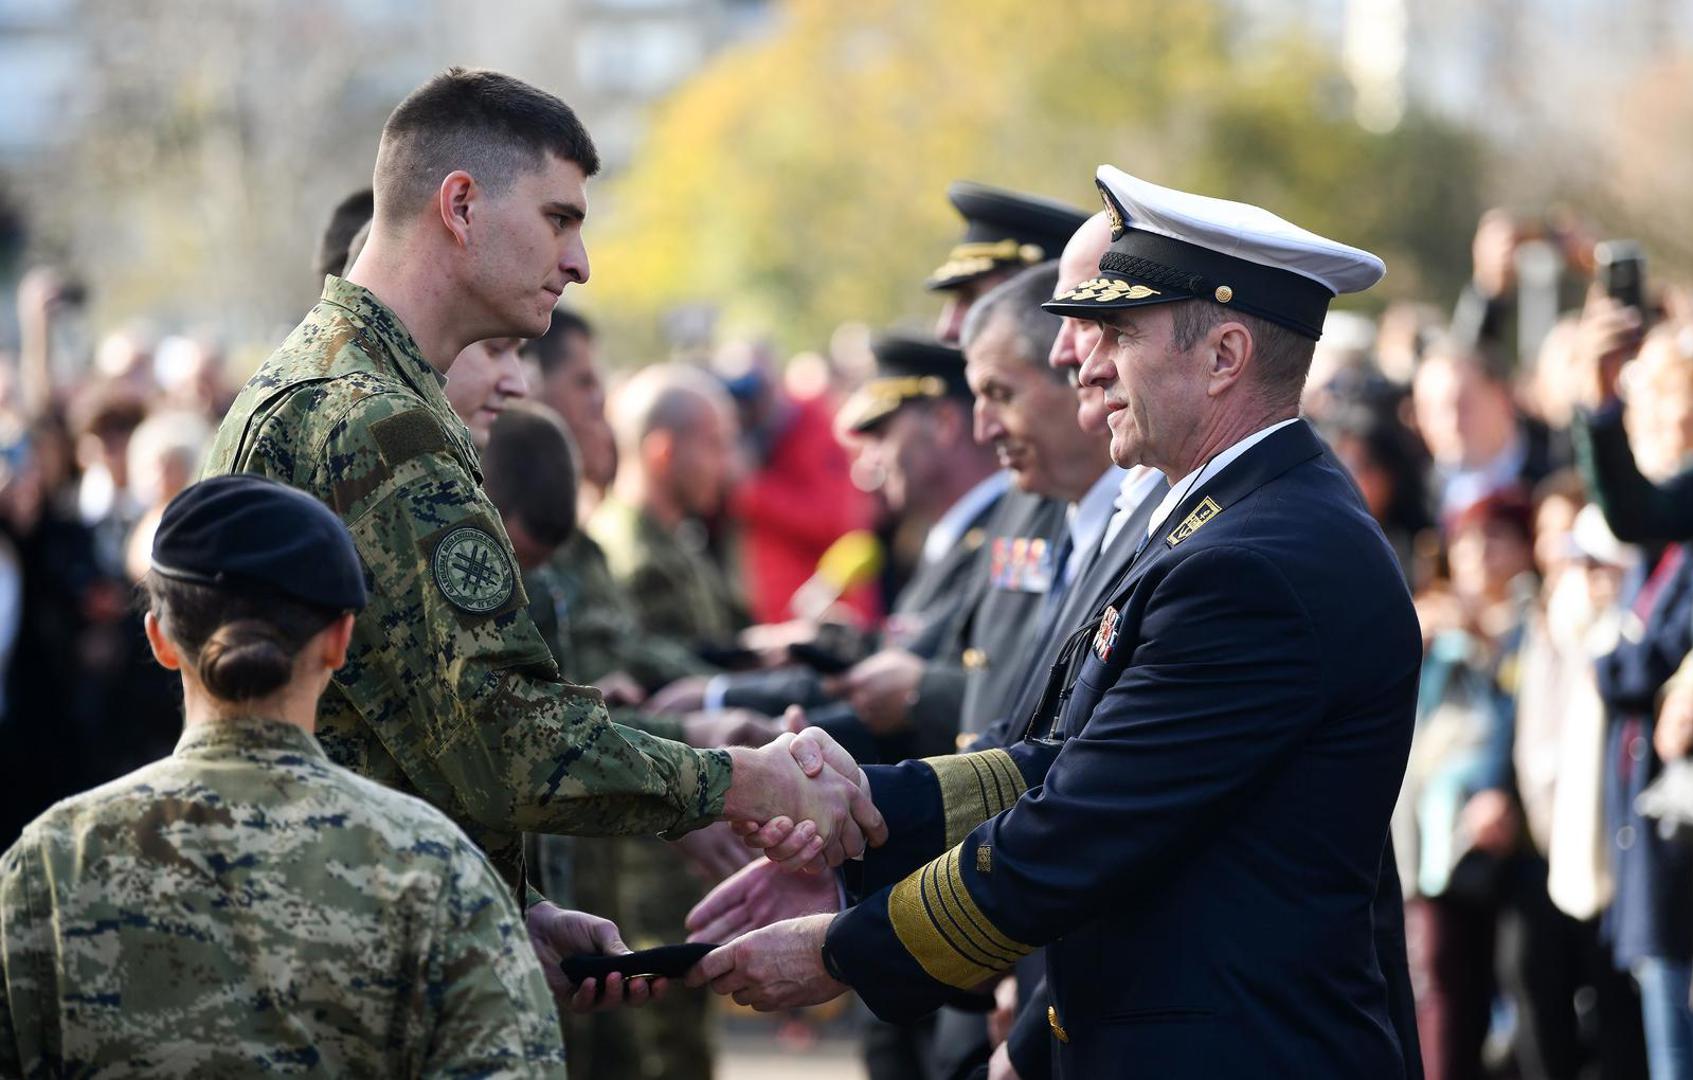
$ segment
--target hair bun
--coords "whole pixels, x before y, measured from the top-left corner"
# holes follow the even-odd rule
[[[241,701],[265,696],[285,686],[290,680],[293,670],[293,655],[277,629],[265,621],[250,618],[231,621],[219,627],[206,641],[199,651],[196,667],[200,680],[215,697],[231,701]]]

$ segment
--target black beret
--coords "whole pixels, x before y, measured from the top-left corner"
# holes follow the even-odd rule
[[[362,564],[345,525],[326,505],[305,493],[264,477],[243,474],[214,477],[189,486],[172,500],[162,514],[153,544],[152,569],[163,577],[238,591],[249,589],[273,592],[300,602],[337,610],[362,610],[367,600]]]
[[[848,430],[859,433],[870,431],[891,416],[904,404],[912,400],[950,398],[968,403],[972,396],[964,374],[965,360],[961,350],[929,339],[887,333],[871,343],[877,369],[876,375],[860,387],[842,406],[838,422]]]
[[[1068,240],[1090,216],[1086,212],[1062,202],[959,180],[948,188],[948,198],[966,222],[966,230],[960,242],[951,250],[945,263],[932,272],[925,285],[932,290],[951,290],[996,270],[1026,268],[1058,257]]]

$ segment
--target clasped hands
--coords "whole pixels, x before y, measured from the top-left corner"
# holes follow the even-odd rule
[[[728,878],[688,914],[689,941],[716,941],[725,943],[702,959],[686,977],[689,987],[709,986],[719,994],[732,995],[737,1003],[768,1011],[819,1004],[843,993],[849,988],[829,975],[823,964],[822,949],[832,918],[842,904],[833,875],[816,874],[820,863],[839,865],[831,856],[849,846],[820,845],[809,823],[775,818],[759,826],[743,821],[735,826],[748,842],[766,854]],[[785,746],[797,766],[813,781],[852,770],[860,795],[869,803],[867,780],[843,748],[818,729],[810,728],[772,744]],[[864,832],[870,843],[878,846],[887,835],[879,814]],[[782,873],[796,865],[812,873]]]
[[[797,734],[785,733],[761,748],[731,748],[734,776],[722,813],[742,839],[784,869],[816,873],[862,854],[867,846],[878,846],[886,839],[887,829],[871,798],[868,779],[848,752],[820,729],[808,728]]]

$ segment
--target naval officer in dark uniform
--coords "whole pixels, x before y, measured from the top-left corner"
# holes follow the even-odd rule
[[[1117,464],[1151,464],[1172,479],[1138,554],[1099,619],[1076,633],[1018,745],[877,772],[925,771],[940,789],[945,853],[843,914],[793,920],[751,933],[705,958],[693,978],[763,1008],[826,998],[851,986],[882,1017],[918,1016],[1047,945],[1055,1073],[1061,1076],[1402,1076],[1406,1071],[1373,930],[1381,861],[1410,738],[1420,646],[1414,614],[1390,549],[1348,480],[1297,414],[1298,396],[1329,299],[1374,285],[1383,268],[1375,257],[1304,231],[1258,208],[1162,189],[1105,166],[1099,175],[1115,233],[1098,275],[1055,300],[1055,310],[1098,318],[1106,333],[1084,366],[1082,382],[1104,389]],[[885,774],[877,791],[894,797],[900,778]]]
[[[1054,259],[1088,216],[1083,211],[1059,201],[969,181],[956,181],[948,187],[948,199],[965,222],[965,232],[925,283],[925,287],[946,297],[935,330],[938,341],[957,344],[961,337],[965,317],[977,301],[993,288],[1025,269]]]

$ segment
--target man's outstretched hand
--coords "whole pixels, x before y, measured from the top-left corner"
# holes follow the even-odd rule
[[[822,948],[833,915],[821,914],[785,921],[752,932],[709,953],[687,976],[686,984],[692,988],[709,984],[714,992],[732,996],[736,1002],[764,1012],[820,1004],[844,993],[850,988],[829,976],[822,963]]]
[[[717,886],[688,913],[686,921],[690,942],[729,942],[747,933],[784,920],[821,913],[834,914],[840,910],[840,897],[834,876],[785,873],[768,859],[758,858]]]
[[[579,1014],[625,1007],[638,1007],[663,998],[668,986],[667,979],[626,979],[619,972],[607,975],[602,995],[595,979],[587,979],[579,986],[572,986],[561,970],[560,963],[565,957],[579,955],[618,955],[632,952],[622,941],[617,927],[611,921],[582,912],[563,909],[550,902],[543,901],[532,906],[525,915],[526,928],[548,984],[560,1009]]]

